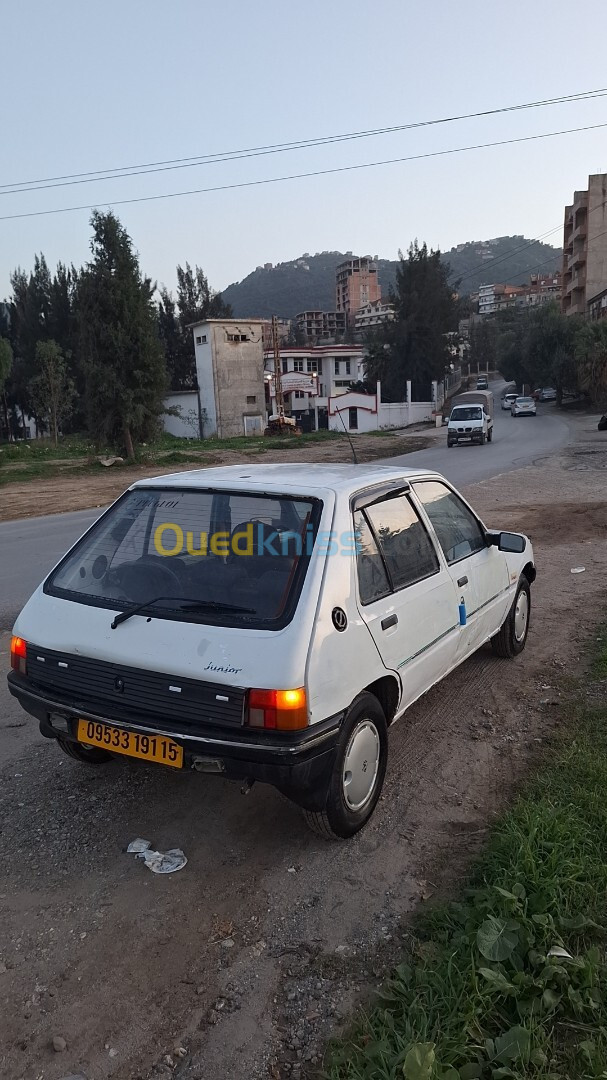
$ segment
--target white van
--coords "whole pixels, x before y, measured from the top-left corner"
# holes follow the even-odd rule
[[[98,766],[121,754],[236,779],[248,788],[256,779],[273,785],[303,808],[310,824],[326,837],[351,837],[369,818],[381,793],[388,753],[387,729],[421,695],[488,640],[500,656],[513,657],[525,647],[529,625],[530,585],[536,577],[531,543],[522,535],[489,531],[451,485],[436,473],[384,466],[238,465],[140,480],[113,504],[63,558],[17,617],[11,649],[10,691],[39,722],[41,732],[79,762]]]

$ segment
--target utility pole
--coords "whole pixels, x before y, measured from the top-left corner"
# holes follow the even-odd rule
[[[281,426],[284,421],[284,397],[282,387],[282,375],[277,315],[272,316],[272,338],[274,358],[274,374],[275,388],[276,410],[279,423]]]

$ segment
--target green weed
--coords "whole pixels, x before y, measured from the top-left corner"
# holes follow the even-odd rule
[[[590,711],[573,711],[565,735],[551,752],[550,760],[499,822],[460,899],[429,911],[417,924],[409,956],[396,969],[378,999],[344,1039],[330,1046],[324,1076],[333,1080],[563,1080],[607,1079],[607,966],[605,960],[607,909],[607,706]],[[592,673],[599,678],[607,675],[607,631],[601,636],[592,661]]]

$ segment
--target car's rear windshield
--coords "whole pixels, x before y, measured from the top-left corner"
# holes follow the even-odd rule
[[[145,615],[191,621],[280,629],[292,617],[309,563],[322,504],[316,499],[238,491],[145,488],[128,491],[73,548],[46,581],[44,591],[81,603],[124,611],[135,605],[145,605]]]
[[[482,418],[482,410],[480,406],[471,406],[469,407],[459,406],[453,409],[453,418],[459,421],[464,420],[474,420]]]
[[[534,402],[532,398],[528,397],[519,397],[516,399],[517,403],[524,404],[534,404]]]

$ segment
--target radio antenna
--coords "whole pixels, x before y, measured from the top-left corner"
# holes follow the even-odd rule
[[[348,439],[352,453],[354,465],[359,463],[357,458],[356,453],[350,434],[347,429],[342,415],[342,411],[338,408],[337,411],[343,426],[345,434]]]

